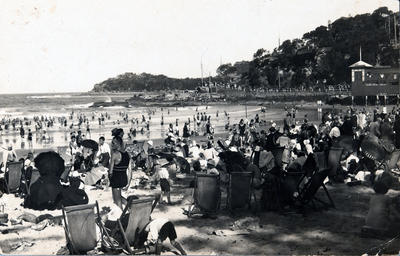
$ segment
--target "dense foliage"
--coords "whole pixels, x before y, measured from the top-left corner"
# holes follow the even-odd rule
[[[393,18],[395,14],[383,6],[370,14],[358,15],[354,17],[343,17],[326,26],[321,26],[312,31],[305,33],[301,39],[286,40],[277,48],[272,51],[261,49],[257,50],[251,61],[241,61],[233,64],[227,63],[218,67],[216,76],[211,80],[220,84],[235,84],[247,86],[254,88],[296,88],[323,87],[327,85],[335,85],[350,82],[350,73],[349,66],[359,60],[359,50],[362,46],[362,55],[364,61],[373,65],[381,65],[398,66],[399,53],[392,44],[394,37],[394,25]],[[176,89],[194,89],[201,85],[201,78],[174,79],[162,75],[158,75],[126,73],[115,78],[111,78],[95,86],[93,91],[126,91]]]

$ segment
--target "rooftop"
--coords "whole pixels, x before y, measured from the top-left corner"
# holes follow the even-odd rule
[[[361,60],[351,65],[350,68],[365,67],[369,68],[373,67],[373,66]]]

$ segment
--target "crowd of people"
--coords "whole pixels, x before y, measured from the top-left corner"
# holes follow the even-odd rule
[[[28,190],[22,185],[19,192],[24,199],[23,206],[37,210],[61,208],[59,207],[88,203],[88,197],[84,190],[84,186],[94,186],[100,189],[111,187],[113,201],[116,207],[122,211],[126,203],[122,194],[131,187],[132,172],[140,170],[146,174],[147,182],[155,186],[160,186],[161,194],[161,203],[172,204],[171,193],[172,185],[178,174],[191,175],[202,173],[219,175],[222,186],[227,186],[230,172],[253,172],[252,188],[258,195],[260,208],[264,210],[279,210],[295,207],[298,187],[311,178],[318,166],[315,152],[324,152],[327,157],[331,148],[336,147],[344,148],[339,167],[329,172],[329,183],[357,181],[357,172],[369,172],[371,178],[363,181],[370,182],[377,194],[385,194],[394,184],[393,179],[379,177],[394,177],[392,172],[400,167],[400,153],[396,157],[394,166],[390,168],[376,164],[373,150],[363,148],[363,142],[370,141],[381,145],[386,155],[390,155],[400,148],[400,110],[395,108],[389,113],[386,108],[370,111],[363,109],[332,109],[323,113],[321,122],[313,123],[308,120],[308,116],[298,117],[296,109],[285,108],[283,120],[278,122],[262,120],[258,113],[250,120],[241,119],[238,123],[232,124],[228,113],[225,111],[225,123],[226,136],[215,136],[211,121],[212,117],[206,112],[198,112],[184,124],[181,137],[176,119],[176,127],[170,123],[163,142],[155,144],[152,140],[142,142],[136,141],[132,127],[126,137],[123,128],[114,128],[111,132],[113,137],[109,145],[102,135],[95,141],[86,137],[81,130],[71,132],[66,154],[62,157],[54,152],[46,152],[34,157],[31,153],[26,159],[19,159],[14,150],[9,147],[3,154],[2,173],[6,172],[7,163],[20,160],[24,160],[22,182],[29,185],[34,169],[39,171],[40,177]],[[175,241],[176,235],[172,224],[167,219],[149,223],[148,230],[154,239],[156,233],[168,228],[168,232],[171,242],[184,254],[182,247]],[[395,221],[400,220],[400,199],[385,200],[392,206],[392,212],[388,218]],[[123,122],[138,125],[139,119],[129,119],[128,113],[120,112],[119,116]],[[42,117],[34,119],[36,124],[43,122],[49,125],[56,120]],[[78,115],[79,123],[78,128],[89,121],[85,115]],[[273,151],[277,148],[283,149],[279,162]],[[298,185],[299,177],[290,173],[299,173],[306,178]],[[99,118],[99,125],[110,116],[106,113]],[[59,123],[68,126],[67,118],[60,118]],[[383,169],[385,175],[376,175],[378,168]],[[143,114],[141,124],[150,124]],[[3,120],[1,124],[15,123]],[[4,181],[1,190],[6,193]],[[149,120],[154,112],[149,112]],[[280,198],[271,198],[272,194]],[[376,219],[376,214],[369,218]],[[90,129],[88,124],[86,136]]]

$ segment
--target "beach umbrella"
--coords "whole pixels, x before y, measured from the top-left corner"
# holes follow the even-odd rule
[[[380,161],[385,158],[385,157],[387,153],[384,148],[382,144],[376,136],[367,136],[362,140],[361,145],[362,152],[367,156],[367,157],[371,159]]]
[[[59,154],[53,151],[48,151],[50,152],[43,152],[38,155],[34,160],[35,166],[38,169],[41,176],[47,176],[45,175],[60,177],[62,173],[63,173],[65,169],[64,165],[64,161]]]
[[[81,143],[83,147],[91,149],[94,151],[98,151],[99,147],[97,142],[96,141],[89,139],[85,139],[87,140],[83,140],[82,143]]]

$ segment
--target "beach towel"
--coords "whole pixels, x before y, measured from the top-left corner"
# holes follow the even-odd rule
[[[97,167],[95,167],[90,170],[90,172],[87,172],[85,173],[83,178],[82,179],[85,185],[94,185],[100,181],[103,177],[107,175],[107,170],[105,167],[101,166]]]
[[[62,192],[62,196],[61,205],[65,207],[77,205],[88,204],[88,196],[84,190],[73,187],[69,186],[71,187],[63,187]]]

